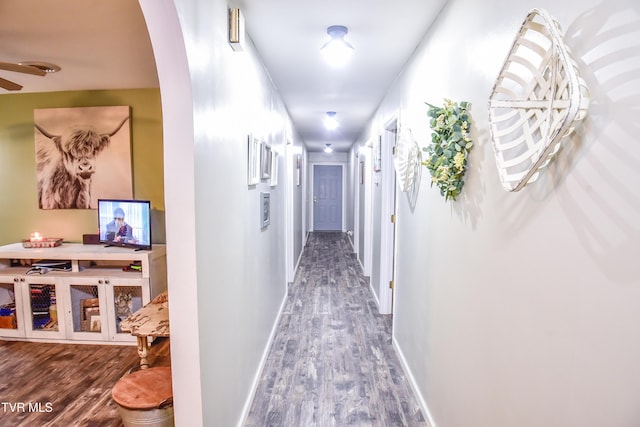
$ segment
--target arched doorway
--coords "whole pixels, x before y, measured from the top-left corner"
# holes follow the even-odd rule
[[[173,0],[139,0],[147,25],[155,57],[160,86],[163,116],[164,164],[167,254],[169,292],[171,304],[170,319],[172,337],[179,336],[179,346],[173,338],[171,344],[172,370],[175,419],[176,425],[202,425],[203,421],[198,328],[197,295],[197,283],[195,259],[195,227],[193,161],[193,146],[194,136],[191,85],[185,45],[180,20]],[[180,283],[180,289],[172,289],[172,283]]]

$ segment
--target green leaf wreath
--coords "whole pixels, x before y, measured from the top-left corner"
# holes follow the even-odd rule
[[[471,104],[467,102],[454,102],[448,99],[444,99],[444,108],[425,103],[429,106],[428,115],[430,119],[430,126],[433,132],[431,144],[422,150],[427,152],[428,158],[421,163],[428,168],[432,176],[431,185],[437,185],[442,196],[447,200],[451,199],[455,201],[461,191],[464,184],[463,178],[466,171],[468,154],[473,146],[470,136],[470,127],[472,123],[468,113]]]

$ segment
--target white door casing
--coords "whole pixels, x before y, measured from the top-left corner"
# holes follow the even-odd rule
[[[391,314],[393,310],[393,289],[390,284],[394,282],[395,248],[396,190],[396,176],[393,164],[393,148],[395,144],[397,132],[397,117],[394,117],[386,124],[381,143],[381,226],[380,276],[379,291],[379,310],[381,314]]]

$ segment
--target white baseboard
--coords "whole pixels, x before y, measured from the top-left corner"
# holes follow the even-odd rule
[[[294,271],[293,275],[294,281],[302,258],[302,256],[304,252],[304,247],[298,258],[294,267]]]
[[[425,417],[428,427],[436,427],[435,422],[423,396],[418,387],[414,377],[409,367],[402,351],[394,335],[392,339],[394,349],[398,356],[400,363],[405,374],[406,375],[410,385]]]
[[[293,279],[294,281],[300,264],[300,263],[306,247],[309,235],[309,233],[308,232],[304,240],[301,250],[294,267],[293,275]]]
[[[288,295],[288,284],[285,285],[285,294],[278,311],[278,314],[272,327],[268,341],[262,355],[258,370],[253,380],[250,393],[244,405],[238,427],[242,427],[246,422],[259,382],[262,376],[264,366],[266,365],[266,361],[273,342]],[[298,270],[300,262],[304,253],[304,246],[306,246],[310,233],[307,233],[305,238],[303,247],[297,260],[294,270],[294,281]]]
[[[256,392],[267,360],[272,343],[278,328],[280,319],[288,296],[288,284],[285,287],[285,293],[283,298],[274,323],[271,330],[270,335],[264,350],[250,389],[250,392],[243,407],[240,419],[236,427],[242,427],[245,425]]]
[[[353,239],[353,234],[351,231],[347,231],[347,236],[348,240],[350,243],[352,249],[354,253],[357,253],[357,251],[356,251]]]
[[[372,285],[371,280],[369,277],[369,287],[377,307],[379,313],[380,309],[380,303],[377,295]]]

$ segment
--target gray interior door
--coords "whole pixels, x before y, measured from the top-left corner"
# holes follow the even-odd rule
[[[314,202],[313,219],[315,231],[342,231],[342,166],[338,165],[315,165],[313,178],[314,186],[313,198]]]

